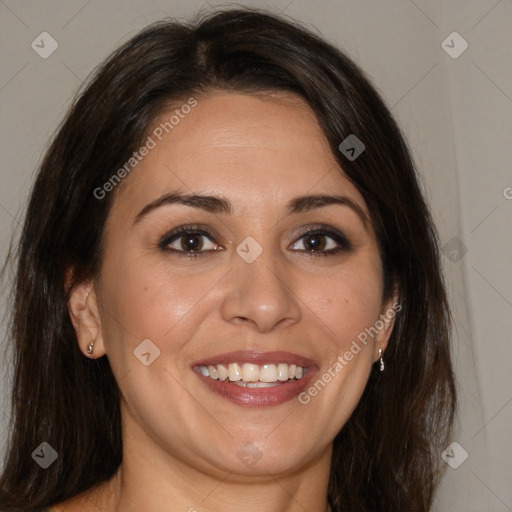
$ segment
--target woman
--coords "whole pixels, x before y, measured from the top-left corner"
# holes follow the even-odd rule
[[[376,91],[355,64],[335,48],[298,25],[262,11],[243,9],[210,14],[190,25],[168,22],[153,24],[125,44],[104,63],[69,111],[41,166],[31,196],[19,248],[12,327],[15,361],[13,426],[0,487],[0,509],[8,511],[248,510],[383,511],[430,511],[442,470],[439,455],[449,442],[457,403],[449,346],[449,312],[440,267],[437,236],[403,136]]]

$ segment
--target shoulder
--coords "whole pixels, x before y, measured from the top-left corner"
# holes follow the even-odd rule
[[[55,504],[47,508],[42,512],[87,512],[91,509],[84,503],[84,500],[77,497],[74,497]]]
[[[114,509],[110,499],[112,495],[109,491],[108,483],[104,482],[79,494],[54,504],[43,511],[46,512],[95,512]]]
[[[49,507],[45,508],[42,512],[70,512],[76,510],[76,508],[74,509],[70,508],[66,503],[68,503],[65,501],[60,503],[59,503]]]

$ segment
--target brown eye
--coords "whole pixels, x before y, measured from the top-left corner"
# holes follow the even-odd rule
[[[214,242],[214,236],[203,229],[183,226],[174,230],[163,237],[159,244],[159,248],[163,250],[176,253],[182,256],[199,256],[203,254],[221,249],[219,245]]]
[[[186,251],[189,250],[194,251],[198,251],[202,249],[203,245],[202,235],[192,234],[185,234],[180,239],[181,248]]]
[[[295,242],[291,248],[298,251],[309,253],[315,255],[322,255],[327,256],[336,254],[342,251],[347,251],[352,249],[351,245],[343,234],[340,233],[331,229],[320,229],[317,227],[302,234],[299,239]]]
[[[327,244],[325,236],[320,234],[312,234],[304,237],[304,245],[307,250],[315,251],[316,250],[325,250]]]

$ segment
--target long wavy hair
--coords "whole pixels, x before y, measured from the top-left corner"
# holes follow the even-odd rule
[[[458,404],[450,351],[451,318],[441,268],[438,237],[407,144],[388,108],[361,69],[341,51],[295,22],[261,10],[240,8],[201,14],[190,24],[167,19],[148,26],[115,51],[96,71],[72,104],[45,155],[32,190],[19,242],[11,250],[16,263],[11,323],[8,338],[14,357],[11,426],[0,487],[0,509],[7,511],[39,511],[52,504],[68,499],[113,476],[123,461],[119,391],[107,357],[88,359],[81,354],[67,308],[70,290],[80,282],[97,276],[102,262],[102,233],[116,191],[99,200],[93,191],[104,185],[142,143],[149,127],[169,106],[217,90],[247,93],[290,92],[302,97],[315,113],[335,158],[366,201],[377,237],[384,278],[384,300],[397,288],[401,305],[385,355],[387,367],[382,375],[374,366],[360,402],[335,439],[327,495],[333,511],[370,512],[396,511],[423,512],[430,510],[443,470],[440,454],[451,439]],[[30,456],[44,440],[58,452],[58,459],[44,471]],[[352,162],[337,147],[351,133],[365,143],[365,151]],[[66,270],[74,269],[72,288],[66,287]]]

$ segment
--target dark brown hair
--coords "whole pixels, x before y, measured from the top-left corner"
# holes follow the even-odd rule
[[[363,72],[342,52],[294,22],[259,10],[237,9],[202,15],[190,25],[167,20],[150,25],[118,49],[97,71],[69,111],[46,154],[35,180],[17,252],[11,339],[14,356],[14,376],[12,400],[12,425],[3,474],[0,480],[0,509],[7,511],[35,511],[71,497],[114,475],[123,458],[118,388],[106,356],[92,361],[81,354],[67,308],[66,269],[74,268],[74,284],[97,275],[100,269],[102,232],[116,191],[99,200],[94,193],[121,167],[142,142],[148,128],[169,104],[217,90],[251,93],[284,91],[298,94],[312,107],[339,164],[366,200],[377,237],[384,276],[384,299],[397,287],[401,306],[386,352],[386,369],[382,375],[375,366],[358,406],[335,439],[328,494],[332,510],[428,512],[442,473],[440,453],[450,441],[457,404],[449,341],[450,317],[440,266],[438,239],[406,142],[386,106]],[[45,440],[59,453],[58,459],[45,471],[30,458],[34,449]],[[353,162],[340,153],[338,145],[351,133],[365,143],[365,151]]]

